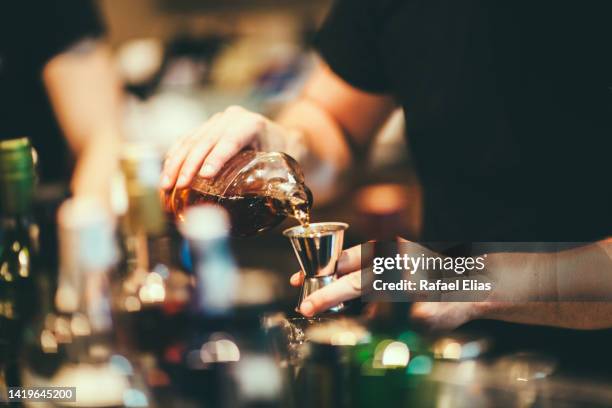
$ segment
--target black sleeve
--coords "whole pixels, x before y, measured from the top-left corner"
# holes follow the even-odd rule
[[[378,0],[336,0],[331,10],[314,40],[314,46],[325,61],[333,71],[350,84],[365,91],[379,93],[384,93],[388,91],[388,84],[380,57],[379,42],[379,34],[382,23],[377,16],[381,15],[375,9]]]
[[[91,0],[57,0],[31,1],[25,0],[22,4],[29,4],[30,9],[25,11],[29,15],[27,29],[27,36],[26,41],[30,62],[41,67],[53,57],[83,39],[100,37],[105,32],[98,15],[96,7]]]

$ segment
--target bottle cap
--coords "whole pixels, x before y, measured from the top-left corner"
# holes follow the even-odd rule
[[[204,241],[227,237],[230,229],[230,223],[228,214],[223,208],[215,205],[206,204],[191,207],[186,210],[184,216],[184,220],[179,226],[180,231],[187,240]]]

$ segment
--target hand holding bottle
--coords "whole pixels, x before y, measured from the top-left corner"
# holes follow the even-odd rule
[[[164,190],[168,190],[175,186],[179,188],[188,186],[195,174],[205,178],[213,178],[226,162],[245,147],[253,147],[259,149],[285,151],[286,143],[291,137],[291,132],[280,125],[259,114],[247,110],[238,106],[230,106],[225,111],[215,114],[199,128],[191,134],[176,143],[168,152],[163,171],[161,185]]]

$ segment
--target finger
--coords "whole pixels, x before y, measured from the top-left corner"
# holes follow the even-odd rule
[[[208,156],[205,160],[201,170],[200,175],[208,178],[213,177],[228,160],[242,149],[243,145],[238,138],[230,137],[222,137],[220,141],[216,144]]]
[[[194,146],[190,150],[181,167],[179,177],[178,175],[177,187],[185,187],[190,183],[193,177],[201,167],[206,157],[212,149],[217,140],[216,136],[210,132],[207,132],[202,135]]]
[[[171,156],[169,155],[164,164],[164,168],[162,172],[161,187],[166,190],[173,187],[179,175],[179,171],[185,160],[193,142],[193,139],[189,139],[180,145]]]
[[[326,310],[344,301],[360,296],[361,290],[361,272],[357,271],[350,274],[345,275],[332,283],[316,291],[305,299],[300,308],[300,312],[304,315],[309,317],[315,314]]]
[[[164,164],[161,186],[164,189],[168,189],[174,186],[178,177],[183,164],[195,143],[219,120],[221,115],[218,112],[211,117],[199,128],[188,136],[183,139],[172,147],[166,156],[166,160]]]
[[[177,182],[177,186],[184,187],[190,183],[192,178],[198,170],[205,158],[219,138],[219,133],[218,129],[223,126],[223,114],[217,113],[199,129],[194,136],[195,141],[191,143],[183,161],[180,166],[179,174]],[[185,168],[185,163],[190,166]],[[202,157],[198,155],[203,154]],[[189,163],[186,162],[190,159]]]
[[[208,156],[205,160],[200,173],[201,177],[213,177],[226,162],[246,146],[250,144],[258,133],[262,131],[264,122],[256,115],[245,117],[242,108],[228,108],[224,122],[224,126],[218,129],[221,133],[219,137],[219,141],[214,147]]]
[[[300,270],[300,272],[297,272],[290,277],[290,284],[293,286],[301,286],[303,282],[304,278],[303,279],[303,274]]]
[[[192,131],[182,137],[181,137],[174,143],[166,153],[166,158],[170,157],[177,153],[177,152],[184,144],[193,139],[196,134],[198,130],[197,128]]]
[[[344,275],[355,271],[361,269],[361,245],[358,245],[343,251],[340,256],[338,260],[337,267],[337,273],[340,275]]]
[[[195,132],[177,142],[170,150],[166,156],[163,167],[161,182],[160,184],[162,189],[168,189],[173,187],[177,179],[180,167],[189,151],[190,146],[194,141]]]

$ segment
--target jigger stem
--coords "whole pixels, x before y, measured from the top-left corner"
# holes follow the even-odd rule
[[[299,312],[302,303],[310,294],[323,287],[333,282],[335,275],[319,277],[305,277],[302,287],[301,292],[300,298],[295,310]],[[343,302],[337,305],[328,309],[327,312],[336,313],[344,308]]]
[[[286,230],[282,233],[289,238],[304,275],[304,281],[300,298],[296,309],[298,311],[304,299],[317,290],[332,283],[336,277],[336,264],[342,251],[344,232],[349,226],[345,223],[333,222],[312,223],[308,227],[298,226]],[[336,312],[342,309],[344,305],[340,304],[329,309],[328,312]]]

